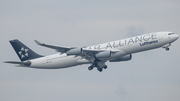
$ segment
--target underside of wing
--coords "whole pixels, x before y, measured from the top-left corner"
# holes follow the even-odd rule
[[[92,50],[92,49],[81,48],[75,47],[77,48],[66,47],[62,47],[58,46],[50,45],[43,43],[40,42],[36,40],[35,41],[38,45],[53,49],[57,50],[58,52],[65,53],[69,56],[70,55],[81,56],[87,59],[88,58],[93,58],[95,57],[100,59],[101,58],[106,58],[111,57],[112,54],[118,52],[119,52],[119,50],[113,49],[109,50],[105,49]]]
[[[94,55],[100,52],[105,51],[103,50],[89,50],[83,49],[83,53],[86,55],[91,55],[89,56]]]
[[[43,43],[40,42],[36,40],[35,41],[38,45],[43,46],[49,48],[57,50],[56,51],[64,53],[70,50],[71,49],[73,48],[67,47],[62,47],[58,46],[50,45]]]

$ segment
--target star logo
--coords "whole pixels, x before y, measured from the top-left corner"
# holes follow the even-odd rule
[[[21,59],[26,58],[28,58],[28,49],[26,49],[22,47],[20,51],[18,52],[21,58]]]

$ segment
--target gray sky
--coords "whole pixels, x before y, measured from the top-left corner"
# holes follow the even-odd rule
[[[3,101],[66,101],[98,101],[96,100],[110,101],[180,101],[180,70],[179,66],[180,58],[180,39],[173,43],[168,52],[163,49],[157,49],[132,55],[132,60],[127,62],[111,63],[107,63],[108,69],[100,73],[95,69],[91,71],[88,71],[88,65],[78,66],[66,69],[46,70],[16,67],[13,65],[1,63],[4,61],[9,60],[20,61],[8,41],[12,39],[18,39],[38,53],[43,55],[47,55],[57,53],[53,50],[35,45],[34,39],[47,43],[61,46],[80,47],[102,43],[147,33],[159,31],[170,31],[180,34],[180,12],[179,0],[115,0],[32,0],[0,0],[0,32],[1,36],[0,45],[1,49],[0,56],[0,100]]]

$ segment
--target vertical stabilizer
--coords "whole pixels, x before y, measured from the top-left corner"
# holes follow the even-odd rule
[[[29,60],[37,58],[42,57],[42,56],[36,53],[29,48],[18,40],[16,38],[15,40],[11,40],[9,41],[17,54],[20,60],[23,61]]]

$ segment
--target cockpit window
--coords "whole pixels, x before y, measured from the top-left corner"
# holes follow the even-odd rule
[[[175,33],[170,33],[167,35],[173,35]]]

